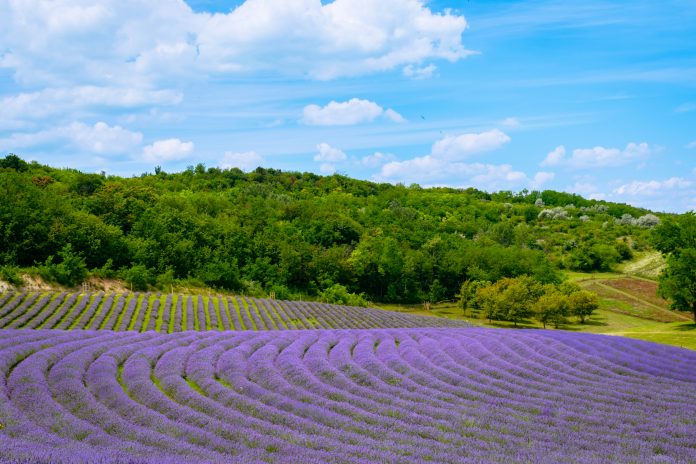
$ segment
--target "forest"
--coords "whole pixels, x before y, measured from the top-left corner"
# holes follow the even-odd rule
[[[526,276],[540,285],[560,285],[564,270],[605,271],[636,253],[651,248],[651,229],[668,216],[627,205],[582,198],[578,195],[549,190],[489,193],[473,188],[424,188],[418,185],[381,184],[336,174],[329,176],[260,168],[248,173],[235,169],[221,169],[200,164],[172,174],[157,167],[150,173],[129,177],[87,173],[28,162],[13,154],[0,159],[0,278],[14,282],[23,271],[72,288],[89,277],[122,279],[135,290],[161,289],[176,285],[200,286],[260,297],[271,295],[281,299],[344,298],[348,304],[364,301],[406,303],[460,299],[464,282],[493,282]]]

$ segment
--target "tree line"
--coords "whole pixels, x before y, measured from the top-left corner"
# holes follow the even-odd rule
[[[123,279],[136,290],[163,288],[176,284],[210,287],[252,295],[282,298],[324,297],[355,301],[412,302],[454,300],[465,280],[497,284],[526,275],[540,285],[559,285],[563,269],[606,270],[638,251],[650,249],[650,230],[664,217],[629,205],[587,199],[555,190],[487,193],[477,189],[432,188],[374,183],[337,175],[327,176],[260,168],[248,173],[235,169],[207,168],[201,164],[173,174],[160,169],[129,178],[54,168],[9,155],[0,160],[0,277],[12,281],[20,270],[33,270],[48,279],[72,287],[89,276]]]

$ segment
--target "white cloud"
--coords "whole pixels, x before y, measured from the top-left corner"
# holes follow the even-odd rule
[[[395,111],[391,109],[386,109],[384,112],[384,116],[388,119],[394,122],[398,123],[402,123],[406,122],[406,119],[401,115]]]
[[[347,159],[347,155],[341,150],[333,147],[326,143],[321,143],[317,145],[318,153],[312,158],[316,161],[325,162],[338,162],[343,161]]]
[[[383,165],[379,173],[373,177],[377,180],[397,181],[407,183],[415,182],[421,184],[475,185],[490,189],[509,188],[513,186],[521,186],[528,183],[528,177],[522,172],[513,170],[511,166],[507,164],[500,165],[477,163],[464,163],[463,160],[473,155],[498,149],[510,141],[510,137],[496,128],[482,133],[469,133],[444,137],[433,144],[430,154],[402,161],[390,161]]]
[[[457,61],[470,54],[461,44],[461,35],[468,25],[464,17],[451,12],[433,13],[423,0],[338,0],[328,3],[311,0],[247,0],[227,13],[195,13],[185,2],[178,0],[143,0],[135,3],[112,0],[93,2],[25,0],[14,2],[2,2],[0,20],[0,28],[3,32],[3,54],[0,58],[0,67],[10,68],[18,80],[28,83],[105,82],[134,83],[172,81],[180,74],[194,75],[201,72],[234,73],[264,70],[320,79],[328,79],[379,72],[416,64],[427,71],[431,60]]]
[[[540,164],[542,166],[552,166],[559,165],[564,159],[566,152],[565,147],[561,145],[556,147],[553,151],[549,152],[545,158]]]
[[[384,164],[395,160],[395,156],[392,154],[387,154],[380,152],[375,152],[374,154],[365,156],[361,160],[361,164],[365,166],[375,168],[384,165]]]
[[[510,128],[517,128],[521,126],[521,123],[517,118],[513,117],[510,117],[503,119],[500,123],[502,126]]]
[[[555,178],[555,173],[541,171],[536,173],[531,183],[532,188],[538,189],[547,183]]]
[[[194,146],[193,142],[183,142],[177,138],[171,138],[169,139],[159,140],[148,146],[144,147],[142,155],[145,162],[163,162],[179,160],[186,158],[193,152]]]
[[[319,169],[321,174],[330,175],[336,172],[335,166],[329,163],[324,163],[322,164],[321,164]]]
[[[590,196],[597,193],[599,190],[597,186],[591,182],[580,181],[570,186],[566,187],[565,191],[566,191],[584,196]]]
[[[235,168],[235,167],[247,172],[251,171],[260,166],[265,162],[264,158],[260,155],[253,151],[248,151],[246,152],[225,152],[223,158],[220,163],[221,168],[226,169]]]
[[[565,165],[574,168],[583,169],[605,167],[616,167],[643,160],[650,156],[656,150],[649,147],[648,143],[629,143],[623,150],[618,148],[607,148],[600,146],[596,146],[592,148],[584,148],[574,149],[570,157],[566,158],[566,151],[564,146],[560,146],[550,152],[542,162],[540,166],[546,166]]]
[[[692,186],[693,182],[677,177],[673,177],[663,181],[649,180],[651,181],[634,181],[630,183],[622,185],[613,191],[615,194],[631,196],[648,196],[660,194],[667,190],[675,190],[684,189]]]
[[[55,144],[76,148],[85,152],[97,154],[111,154],[128,153],[134,150],[141,144],[143,136],[140,132],[133,132],[118,126],[110,126],[102,121],[90,126],[77,121],[69,125],[32,133],[18,133],[4,139],[0,139],[0,145],[11,151],[21,148],[34,147]]]
[[[357,98],[353,98],[344,102],[332,101],[323,107],[312,104],[304,107],[303,112],[302,122],[308,125],[335,126],[338,125],[353,125],[373,121],[379,117],[384,117],[395,122],[405,122],[404,118],[392,109],[384,109],[374,102]]]
[[[613,148],[606,148],[599,146],[587,149],[575,149],[569,161],[570,166],[581,168],[610,167],[621,166],[637,160],[643,159],[650,155],[651,151],[647,143],[629,143],[624,150]]]
[[[403,161],[395,161],[385,164],[380,171],[379,175],[375,176],[376,180],[389,180],[407,183],[432,184],[441,184],[445,183],[450,185],[469,186],[473,185],[491,190],[525,185],[529,180],[523,172],[516,171],[508,164],[499,165],[475,163],[450,162],[431,155],[427,155]]]
[[[686,148],[691,149],[696,148],[696,140],[694,141],[693,141],[688,144],[687,144]]]
[[[460,160],[468,157],[474,154],[490,151],[500,148],[512,139],[497,128],[489,131],[480,133],[470,133],[453,136],[447,136],[436,142],[431,149],[431,154],[435,157],[452,160]]]
[[[178,104],[182,99],[181,93],[165,90],[149,90],[134,88],[102,87],[90,86],[78,86],[71,88],[49,88],[35,92],[23,93],[3,98],[0,102],[0,106],[3,110],[0,120],[10,117],[14,118],[33,119],[52,116],[81,108],[97,106],[103,106],[121,108],[131,108],[148,105]]]
[[[428,79],[432,77],[437,69],[437,68],[434,64],[430,64],[426,66],[420,67],[410,64],[403,67],[403,74],[407,77],[417,80]]]

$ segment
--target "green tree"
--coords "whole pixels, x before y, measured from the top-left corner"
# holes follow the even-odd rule
[[[533,315],[534,306],[544,290],[543,286],[532,278],[527,276],[523,276],[516,278],[504,278],[489,286],[481,288],[476,292],[477,303],[483,310],[488,319],[511,321],[515,326],[523,320]]]
[[[465,313],[467,309],[477,310],[481,309],[478,305],[478,301],[476,298],[477,291],[480,289],[491,285],[491,282],[478,280],[467,280],[462,283],[459,294],[457,296],[459,299],[459,306]]]
[[[548,323],[553,324],[555,328],[566,322],[566,317],[569,312],[569,306],[568,297],[559,291],[551,290],[541,296],[534,306],[535,318],[541,322],[545,328]]]
[[[582,290],[570,294],[568,297],[569,313],[579,318],[581,323],[584,323],[586,318],[590,316],[599,306],[597,295],[587,291]]]
[[[659,225],[654,228],[652,238],[654,246],[667,257],[667,265],[660,277],[658,291],[660,295],[670,300],[672,309],[692,312],[696,324],[696,264],[696,216],[696,212],[692,211],[675,218],[667,218]]]

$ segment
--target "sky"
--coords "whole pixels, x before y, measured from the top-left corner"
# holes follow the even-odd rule
[[[260,167],[341,175],[381,182],[517,191],[552,189],[669,212],[696,210],[696,2],[692,0],[573,1],[541,0],[222,0],[0,0],[0,156],[12,153],[47,165],[129,176],[154,171],[156,165],[171,173],[193,165],[250,170]]]

